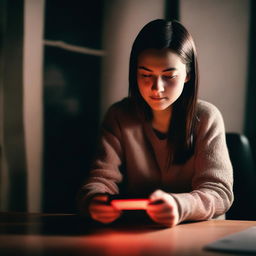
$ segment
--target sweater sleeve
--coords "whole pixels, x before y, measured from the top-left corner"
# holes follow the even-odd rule
[[[79,207],[82,212],[86,211],[87,205],[90,198],[97,194],[118,194],[119,192],[118,185],[116,185],[122,181],[122,176],[120,172],[119,167],[121,166],[123,155],[121,144],[121,135],[120,126],[118,122],[118,109],[113,105],[108,111],[105,116],[101,129],[98,146],[97,154],[91,168],[89,176],[85,183],[80,190],[79,197]]]
[[[200,113],[195,149],[195,171],[192,182],[192,190],[190,193],[172,194],[178,205],[180,217],[179,222],[191,220],[205,220],[218,217],[226,212],[230,207],[233,201],[233,194],[232,190],[233,182],[233,172],[226,144],[224,122],[221,114],[217,108],[207,102],[207,108]]]

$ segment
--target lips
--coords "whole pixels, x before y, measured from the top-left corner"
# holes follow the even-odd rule
[[[157,101],[159,101],[167,99],[166,97],[158,97],[150,96],[151,99]]]

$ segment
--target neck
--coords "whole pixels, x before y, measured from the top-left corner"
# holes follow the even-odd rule
[[[152,127],[157,130],[163,133],[167,133],[169,129],[169,125],[171,120],[172,113],[172,109],[170,106],[168,109],[161,111],[153,111]]]

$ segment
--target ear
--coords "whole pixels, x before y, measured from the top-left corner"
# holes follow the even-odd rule
[[[190,74],[187,74],[186,78],[185,79],[185,83],[187,83],[190,79],[190,77],[191,79]]]

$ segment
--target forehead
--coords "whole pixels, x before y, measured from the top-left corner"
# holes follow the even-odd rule
[[[180,57],[170,49],[147,49],[145,50],[139,54],[138,59],[138,66],[142,65],[148,67],[171,68],[173,67],[178,68],[182,68],[186,65],[182,62]]]

